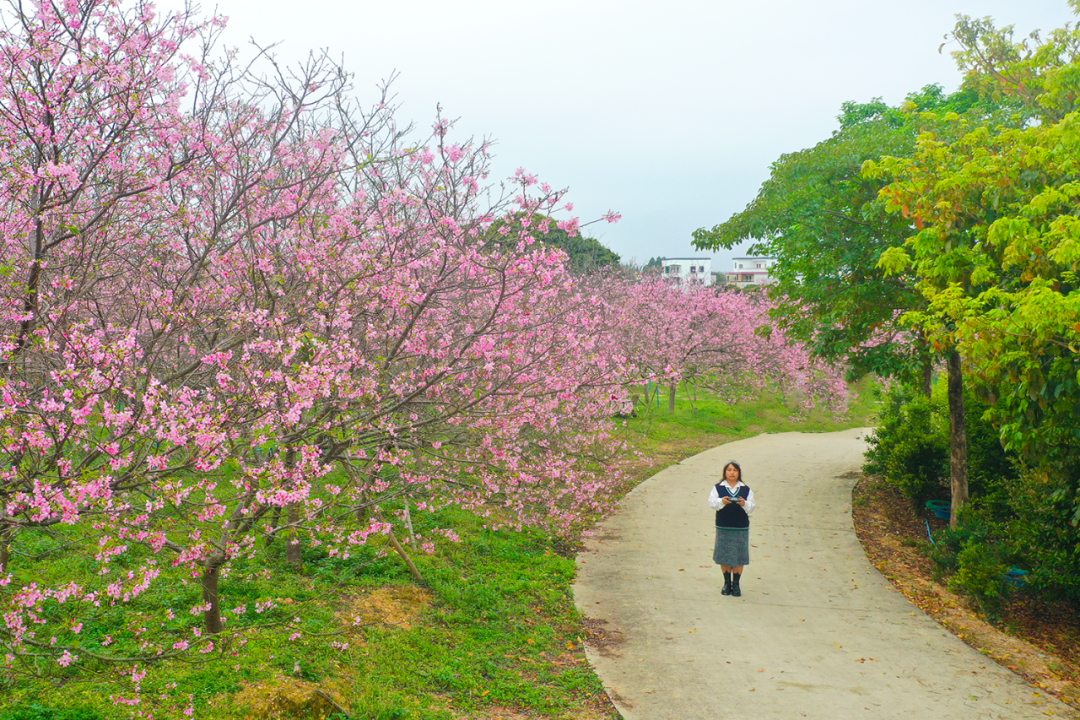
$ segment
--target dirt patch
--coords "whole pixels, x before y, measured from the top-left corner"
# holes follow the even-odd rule
[[[362,596],[347,599],[344,606],[338,614],[339,620],[345,627],[359,627],[373,625],[381,625],[409,629],[431,603],[433,597],[430,592],[419,588],[407,586],[384,587]]]
[[[605,657],[616,657],[620,655],[619,650],[625,641],[623,634],[618,629],[609,626],[606,620],[583,617],[583,624],[585,635],[585,643]]]
[[[1055,697],[1080,711],[1080,621],[1070,609],[1017,597],[1003,611],[1003,628],[991,624],[959,596],[934,579],[936,567],[925,551],[928,540],[926,520],[918,516],[911,504],[896,490],[877,477],[863,477],[853,490],[853,515],[856,532],[868,557],[878,570],[908,599],[966,643]]]
[[[296,679],[279,677],[249,685],[234,697],[234,703],[250,709],[255,717],[272,719],[301,718],[316,720],[324,720],[334,713],[348,713],[348,708],[341,693],[332,687],[323,687],[314,683]]]
[[[471,711],[466,715],[456,715],[455,717],[465,720],[531,720],[532,716],[520,712],[516,710],[505,708],[486,708],[481,711]]]

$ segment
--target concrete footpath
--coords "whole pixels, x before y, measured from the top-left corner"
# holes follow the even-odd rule
[[[574,598],[585,616],[601,622],[611,642],[588,650],[590,660],[625,720],[816,719],[932,718],[936,719],[1080,717],[1077,713],[961,642],[905,599],[868,562],[855,535],[851,517],[851,491],[863,456],[865,430],[851,430],[837,433],[764,435],[714,448],[658,473],[628,495],[579,556]],[[759,504],[751,519],[751,561],[743,577],[741,599],[721,596],[722,574],[712,562],[713,512],[707,505],[708,492],[728,459],[738,460]]]

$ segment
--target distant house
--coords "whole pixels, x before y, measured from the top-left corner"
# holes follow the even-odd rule
[[[684,286],[708,286],[713,284],[713,276],[711,266],[711,258],[661,258],[661,273],[663,278],[673,284]]]
[[[776,264],[777,259],[768,257],[735,257],[733,261],[732,271],[727,274],[727,283],[741,288],[751,285],[768,285],[774,281],[770,274],[769,269]]]

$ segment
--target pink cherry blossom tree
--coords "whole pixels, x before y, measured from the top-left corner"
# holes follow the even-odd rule
[[[625,381],[622,369],[597,342],[611,329],[595,298],[579,296],[558,252],[536,248],[526,235],[510,250],[484,237],[494,216],[487,212],[474,219],[438,216],[439,197],[425,213],[414,212],[426,196],[411,194],[406,208],[380,201],[367,209],[378,217],[353,218],[348,231],[263,254],[267,276],[282,279],[291,290],[276,297],[277,314],[269,316],[254,294],[252,311],[234,312],[232,334],[250,338],[233,356],[214,358],[220,367],[214,392],[231,404],[265,408],[250,430],[250,444],[275,448],[275,459],[265,463],[253,456],[244,462],[230,505],[215,494],[216,517],[240,511],[246,519],[226,530],[231,537],[184,555],[206,567],[205,581],[242,546],[226,550],[235,537],[258,529],[258,519],[271,518],[267,532],[277,534],[284,518],[290,553],[298,548],[298,534],[338,554],[386,529],[385,499],[436,507],[450,502],[486,513],[497,503],[495,522],[512,526],[539,525],[557,533],[570,533],[599,511],[620,476],[603,458],[613,453],[607,422],[613,411],[612,391]],[[210,614],[216,613],[216,588],[204,583]]]
[[[763,294],[734,292],[715,288],[675,286],[658,277],[647,277],[608,284],[608,293],[623,312],[619,323],[625,355],[635,364],[640,381],[668,387],[669,411],[673,411],[677,385],[691,382],[733,402],[769,388],[784,394],[796,391],[804,397],[803,405],[821,404],[836,412],[846,407],[847,389],[839,370],[813,360],[803,346],[790,341],[770,323],[768,313],[772,301]]]
[[[536,526],[571,538],[608,506],[621,479],[610,420],[634,380],[708,383],[718,392],[763,384],[836,398],[838,380],[777,333],[763,335],[765,300],[713,292],[686,293],[652,281],[583,282],[567,273],[564,254],[535,242],[555,224],[573,234],[579,222],[549,218],[571,210],[561,194],[522,170],[503,186],[490,184],[488,145],[455,140],[441,116],[426,138],[398,125],[387,88],[371,110],[350,99],[349,76],[322,55],[291,71],[260,49],[251,64],[215,47],[221,20],[198,20],[193,10],[158,16],[149,3],[80,2],[11,4],[0,39],[0,52],[10,70],[0,82],[0,237],[0,614],[0,643],[9,666],[21,655],[50,658],[63,668],[79,662],[147,662],[213,647],[227,627],[231,564],[281,541],[293,563],[307,544],[341,557],[384,535],[407,557],[432,541],[398,529],[409,513],[455,505],[482,514],[496,527]],[[95,645],[81,635],[82,622],[104,606],[135,606],[155,583],[197,580],[202,602],[168,615],[194,618],[181,634],[167,627]],[[93,570],[45,584],[8,552],[14,537],[66,528],[94,550]]]
[[[0,93],[11,179],[5,186],[4,367],[0,438],[11,466],[0,477],[0,528],[7,548],[11,535],[63,524],[83,529],[97,547],[98,580],[82,578],[49,588],[3,575],[4,643],[11,653],[51,654],[64,666],[85,658],[126,660],[78,641],[79,613],[103,604],[132,603],[164,574],[185,570],[201,578],[205,630],[223,630],[219,580],[234,558],[256,552],[257,537],[288,535],[291,555],[301,537],[341,554],[390,528],[388,502],[430,507],[453,503],[489,514],[497,525],[537,524],[567,534],[599,511],[617,481],[607,420],[624,367],[603,342],[613,316],[601,301],[575,289],[558,253],[536,248],[526,228],[510,243],[491,228],[506,213],[552,212],[562,197],[519,172],[516,195],[486,194],[486,147],[451,143],[440,119],[429,144],[407,140],[385,102],[365,113],[343,98],[348,79],[334,66],[316,57],[294,77],[282,71],[265,77],[210,59],[216,22],[197,24],[189,13],[159,18],[143,3],[124,12],[108,3],[73,6],[35,5],[0,37],[0,48],[20,72]],[[143,637],[137,658],[146,661],[190,650],[189,640]],[[121,573],[114,562],[144,548],[134,568]]]

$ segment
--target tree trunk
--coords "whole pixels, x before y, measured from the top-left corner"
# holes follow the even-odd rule
[[[915,336],[915,343],[917,350],[919,360],[921,375],[921,391],[928,398],[932,395],[933,365],[934,354],[923,330],[917,330]]]
[[[960,354],[955,350],[950,350],[947,356],[949,413],[950,419],[950,466],[951,488],[951,506],[950,527],[955,529],[958,525],[958,511],[969,501],[968,474],[968,453],[965,410],[963,394],[963,381]]]
[[[697,412],[693,402],[693,395],[687,380],[683,380],[684,391],[686,392],[688,401],[693,412]]]
[[[34,246],[34,260],[31,266],[26,288],[26,293],[23,303],[23,310],[26,317],[21,323],[12,357],[20,353],[26,347],[27,339],[39,321],[39,299],[38,295],[42,270],[42,260],[44,241],[44,232],[42,220],[38,217],[35,221]],[[7,366],[10,371],[13,366],[10,361]],[[35,192],[35,201],[39,196]]]
[[[372,470],[365,475],[366,479],[366,483],[358,486],[358,494],[359,502],[355,511],[355,516],[358,523],[365,526],[369,524],[372,513],[372,500],[368,488],[373,487],[378,473],[378,466],[374,465]]]
[[[10,526],[2,526],[0,529],[0,574],[6,574],[8,571],[11,549],[11,545],[14,536],[14,532]]]
[[[414,579],[421,584],[425,584],[424,579],[407,553],[392,531],[389,531],[389,537],[396,552],[402,557]]]
[[[299,521],[299,511],[296,505],[289,505],[287,521],[289,526],[286,556],[287,562],[298,569],[302,564],[300,539],[297,525]]]
[[[203,601],[209,606],[204,612],[204,622],[206,631],[211,634],[220,633],[223,629],[218,589],[220,573],[220,564],[211,559],[207,561],[202,577]]]
[[[415,548],[418,544],[413,526],[408,502],[406,502],[404,509],[404,517],[412,547]]]
[[[272,513],[269,525],[269,531],[266,540],[266,546],[270,547],[276,539],[278,534],[281,511],[281,506],[275,506]]]
[[[677,383],[671,385],[669,389],[668,408],[669,413],[674,413],[675,411],[676,397]]]

